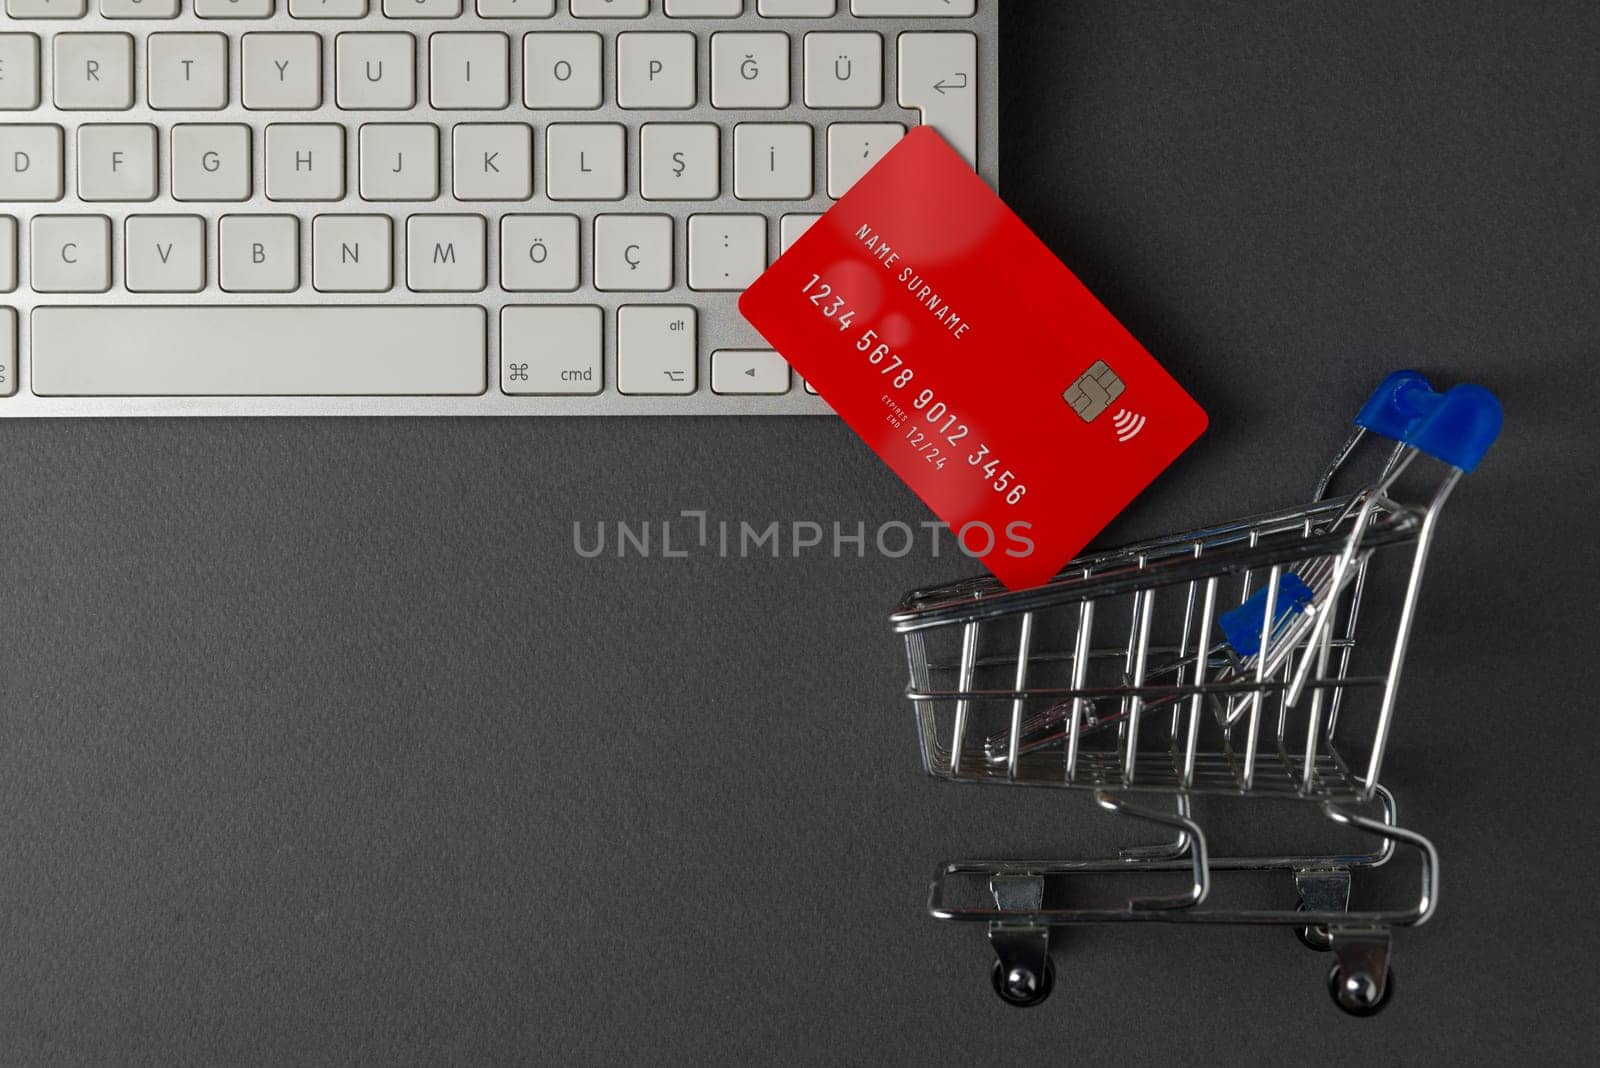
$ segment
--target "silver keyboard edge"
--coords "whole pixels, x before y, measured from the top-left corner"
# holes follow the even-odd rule
[[[992,186],[999,187],[999,2],[988,0],[973,17],[888,19],[852,16],[846,2],[835,18],[768,18],[757,15],[755,0],[737,18],[649,19],[507,19],[311,20],[290,18],[286,1],[267,19],[201,20],[187,5],[177,20],[105,19],[93,0],[87,17],[48,21],[0,19],[0,30],[38,33],[123,32],[137,36],[177,31],[224,33],[229,39],[229,107],[205,113],[154,111],[139,92],[135,108],[117,112],[61,111],[54,106],[51,64],[43,64],[40,108],[0,113],[1,122],[63,126],[67,196],[58,202],[0,202],[0,213],[19,220],[46,214],[106,215],[112,219],[115,255],[112,293],[34,294],[25,287],[0,295],[0,306],[17,309],[15,393],[0,397],[0,418],[396,416],[759,416],[832,414],[796,377],[788,394],[729,396],[712,392],[711,361],[714,351],[771,348],[737,311],[738,293],[708,293],[679,288],[663,293],[602,293],[593,288],[591,233],[582,234],[586,284],[572,293],[409,293],[320,294],[307,287],[277,295],[224,293],[216,282],[218,219],[229,214],[288,214],[302,220],[301,278],[310,278],[309,220],[317,214],[474,214],[482,210],[490,219],[486,257],[491,273],[499,261],[499,236],[493,218],[510,213],[576,213],[588,231],[596,214],[662,213],[674,217],[676,270],[682,270],[690,215],[723,213],[767,215],[769,251],[777,252],[782,215],[826,212],[826,153],[820,138],[812,160],[816,193],[812,201],[742,201],[732,197],[732,136],[725,132],[720,146],[724,193],[716,200],[691,202],[646,201],[639,195],[638,128],[648,122],[712,122],[726,131],[741,122],[805,121],[822,131],[832,122],[898,121],[915,126],[918,115],[898,108],[896,37],[903,32],[967,31],[978,35],[978,170]],[[84,397],[41,397],[32,392],[29,325],[34,307],[248,305],[412,305],[421,303],[485,307],[489,326],[486,366],[489,389],[480,396]],[[440,172],[450,175],[450,127],[460,122],[529,122],[536,130],[535,167],[542,167],[543,129],[556,122],[621,123],[628,127],[628,196],[617,202],[550,201],[540,183],[531,202],[460,202],[444,195],[432,203],[363,203],[354,194],[354,154],[347,162],[351,192],[344,201],[307,204],[266,201],[263,195],[265,155],[258,146],[251,156],[255,196],[237,204],[174,201],[165,133],[183,121],[240,122],[260,131],[273,122],[338,121],[350,129],[367,122],[431,122],[441,127]],[[419,106],[409,111],[342,111],[332,108],[334,48],[323,47],[324,107],[313,112],[253,111],[241,106],[240,39],[245,33],[289,30],[332,36],[357,29],[405,31],[421,38],[445,30],[493,30],[513,36],[540,30],[589,30],[607,37],[606,106],[584,111],[530,111],[514,103],[503,111],[435,111],[419,88]],[[593,396],[509,396],[499,391],[499,320],[501,307],[532,304],[591,305],[604,308],[604,392]],[[687,396],[627,396],[616,392],[616,310],[636,304],[688,305],[699,309],[698,389]],[[151,123],[163,130],[159,166],[160,197],[143,203],[85,203],[75,198],[76,127],[93,122]],[[624,110],[616,105],[611,39],[619,32],[646,29],[690,31],[698,35],[697,107],[680,111]],[[206,219],[207,288],[191,294],[128,293],[122,286],[123,221],[127,215],[200,215]],[[790,72],[792,105],[783,111],[714,110],[710,105],[709,36],[717,31],[786,31],[794,40]],[[874,110],[804,108],[803,34],[853,30],[884,34],[885,106]],[[522,72],[519,49],[511,49],[513,96]],[[404,278],[402,242],[394,242],[395,279]],[[144,48],[135,48],[135,78],[143,86]],[[425,87],[424,47],[417,50],[418,87]]]

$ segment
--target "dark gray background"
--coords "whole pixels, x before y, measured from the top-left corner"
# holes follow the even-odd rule
[[[572,522],[661,519],[694,507],[737,521],[921,520],[923,509],[843,428],[828,421],[118,421],[0,424],[0,573],[6,640],[0,683],[0,1060],[523,1061],[556,1054],[874,1060],[1064,1057],[1280,1060],[1294,1051],[1567,1060],[1594,1046],[1593,756],[1596,450],[1600,7],[1574,2],[1010,2],[1005,16],[1003,189],[1012,204],[1212,412],[1214,430],[1105,535],[1108,542],[1299,499],[1378,376],[1402,364],[1496,388],[1508,409],[1504,440],[1446,514],[1387,769],[1407,821],[1438,840],[1447,878],[1437,922],[1400,935],[1396,1004],[1372,1022],[1343,1019],[1320,988],[1325,964],[1277,929],[1094,928],[1063,937],[1056,999],[1022,1014],[992,998],[981,931],[937,925],[921,911],[936,858],[1001,850],[1067,855],[1110,845],[1118,828],[1076,794],[963,790],[922,779],[887,613],[905,587],[965,570],[957,560],[578,560]]]

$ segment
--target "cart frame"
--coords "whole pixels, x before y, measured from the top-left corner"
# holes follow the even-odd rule
[[[1011,592],[984,578],[907,594],[891,621],[904,640],[925,771],[947,781],[1089,790],[1102,809],[1176,832],[1171,844],[1090,860],[957,860],[940,864],[927,909],[937,919],[989,924],[995,992],[1014,1006],[1036,1005],[1051,993],[1050,928],[1067,924],[1134,922],[1283,925],[1294,927],[1306,946],[1334,952],[1329,991],[1343,1010],[1362,1016],[1378,1011],[1390,998],[1390,930],[1427,922],[1437,906],[1439,855],[1429,839],[1398,824],[1396,803],[1380,778],[1423,575],[1443,504],[1491,446],[1502,424],[1499,401],[1477,386],[1460,386],[1440,395],[1416,372],[1398,372],[1378,387],[1316,488],[1312,503],[1075,559],[1045,587]],[[1316,804],[1327,820],[1378,839],[1373,850],[1216,857],[1190,806],[1202,795]],[[1380,674],[1351,674],[1354,652],[1372,645],[1360,628],[1363,599],[1382,590],[1368,567],[1377,553],[1404,561],[1404,590]],[[1169,872],[1188,875],[1184,891],[1093,906],[1046,904],[1059,881]],[[1387,865],[1404,844],[1419,860],[1418,894],[1405,906],[1350,911],[1351,873]],[[1292,872],[1298,909],[1208,905],[1217,872]],[[1377,476],[1355,493],[1329,500],[1326,493],[1370,434],[1395,442]],[[1399,490],[1424,455],[1441,462],[1443,473],[1418,503]],[[1123,601],[1126,631],[1112,645],[1096,644],[1096,611]],[[992,905],[962,905],[953,883],[984,878]],[[1052,622],[1071,636],[1066,648],[1051,652],[1042,638]],[[946,663],[929,646],[941,638],[960,648]],[[1134,801],[1138,795],[1167,796],[1169,810]],[[1351,734],[1363,750],[1360,760],[1340,748]]]

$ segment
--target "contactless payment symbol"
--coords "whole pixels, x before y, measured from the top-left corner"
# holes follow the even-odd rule
[[[1140,434],[1147,424],[1147,420],[1145,416],[1126,409],[1120,409],[1113,418],[1113,426],[1116,430],[1119,441],[1126,443],[1132,440]]]

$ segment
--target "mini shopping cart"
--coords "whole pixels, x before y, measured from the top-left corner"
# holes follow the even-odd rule
[[[958,782],[1061,787],[1092,791],[1100,807],[1175,831],[1172,842],[1083,861],[953,861],[940,866],[928,909],[937,919],[986,923],[995,957],[992,982],[1001,999],[1022,1007],[1044,1001],[1055,982],[1048,946],[1052,926],[1112,922],[1195,922],[1293,926],[1307,946],[1334,953],[1328,988],[1339,1007],[1360,1016],[1376,1012],[1390,998],[1390,931],[1427,921],[1437,904],[1439,858],[1428,839],[1398,825],[1395,801],[1379,780],[1425,564],[1441,508],[1463,475],[1475,468],[1501,429],[1501,408],[1490,392],[1471,385],[1437,393],[1414,371],[1389,377],[1357,416],[1356,427],[1306,505],[1076,559],[1044,587],[1010,593],[987,578],[909,594],[891,619],[905,639],[925,769],[933,776]],[[1243,798],[1259,814],[1272,799],[1319,805],[1324,838],[1358,836],[1372,849],[1213,857],[1194,805],[1229,804],[1221,797]],[[1420,858],[1420,892],[1404,907],[1358,910],[1351,908],[1352,873],[1386,865],[1402,845]],[[1299,905],[1208,905],[1216,874],[1243,871],[1290,872]],[[1328,494],[1373,434],[1394,442],[1375,479],[1348,496]],[[1163,882],[1162,892],[1092,903],[1081,898],[1093,878]]]

